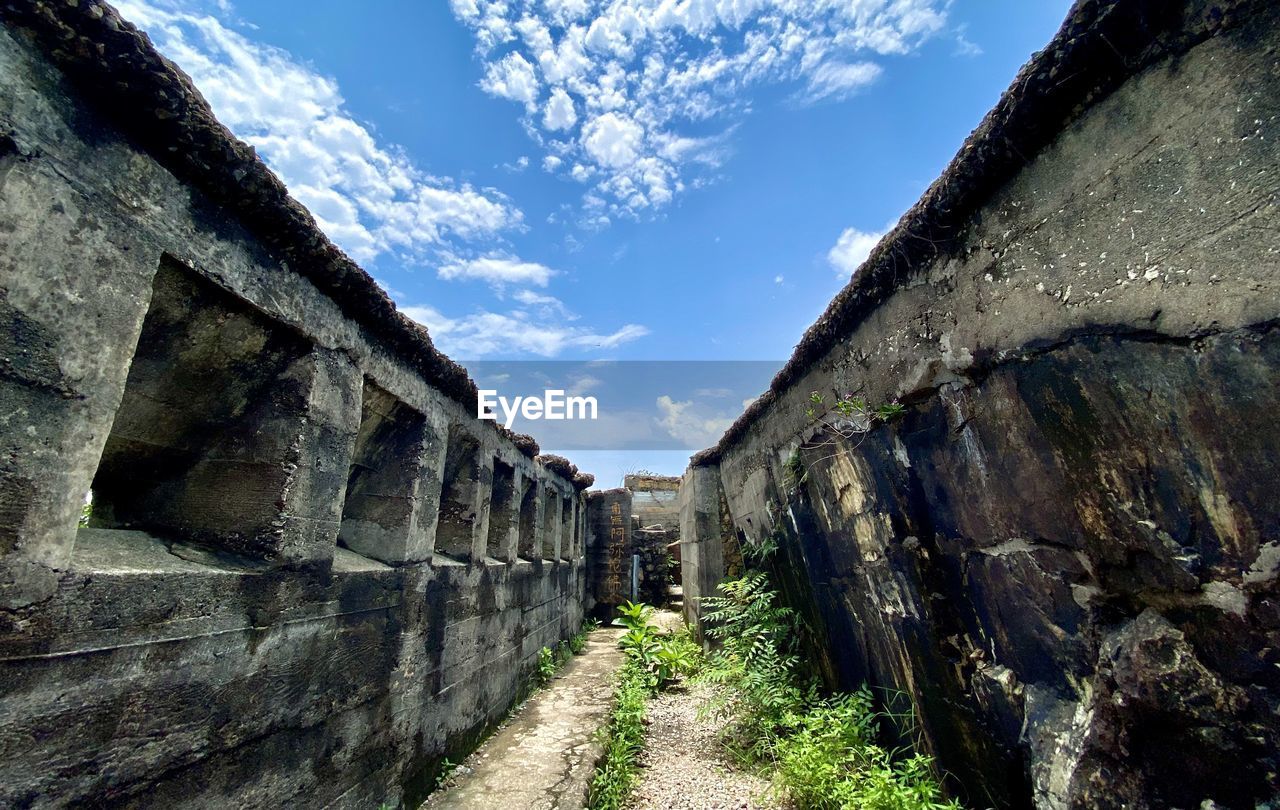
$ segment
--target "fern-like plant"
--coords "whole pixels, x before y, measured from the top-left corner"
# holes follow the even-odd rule
[[[765,573],[757,571],[719,585],[719,596],[703,598],[705,632],[721,644],[710,657],[699,678],[717,685],[717,694],[704,710],[729,718],[723,743],[730,752],[749,764],[767,767],[775,773],[775,785],[799,808],[878,810],[959,810],[959,804],[944,798],[929,758],[919,755],[898,756],[877,745],[880,719],[892,716],[876,710],[872,693],[866,686],[852,693],[823,696],[815,679],[803,677],[797,647],[799,624],[793,612],[781,604]]]

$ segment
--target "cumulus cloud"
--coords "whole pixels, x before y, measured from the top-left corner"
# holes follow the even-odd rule
[[[588,155],[592,157],[598,165],[618,169],[624,169],[632,165],[637,159],[644,130],[634,121],[611,111],[589,121],[583,128],[583,144]]]
[[[865,232],[849,226],[840,234],[835,245],[827,253],[828,262],[840,277],[849,278],[868,257],[870,253],[883,237],[886,231],[872,232]]]
[[[518,52],[511,52],[499,61],[488,65],[480,86],[489,94],[503,98],[524,103],[528,108],[532,107],[538,95],[539,83],[534,71],[534,67]]]
[[[711,181],[728,151],[726,142],[737,117],[750,110],[750,88],[766,84],[791,85],[800,103],[834,102],[848,97],[881,77],[885,57],[908,54],[945,28],[949,0],[528,0],[450,0],[454,14],[472,32],[486,72],[481,87],[491,94],[523,104],[526,129],[547,154],[543,168],[564,173],[589,186],[584,196],[585,224],[603,225],[617,215],[633,217],[664,206],[685,189]]]
[[[573,100],[563,88],[556,87],[551,93],[543,119],[543,126],[549,130],[566,130],[572,128],[577,121],[577,116]]]
[[[522,308],[504,313],[481,311],[453,319],[429,306],[408,306],[401,309],[407,316],[427,327],[437,347],[450,356],[469,360],[492,356],[509,356],[520,353],[552,358],[570,349],[585,351],[614,348],[649,334],[649,329],[637,324],[627,324],[612,332],[601,332],[564,323],[558,318],[545,318]]]
[[[656,403],[659,415],[657,422],[663,428],[674,438],[690,448],[701,448],[715,444],[732,423],[734,417],[722,415],[709,415],[703,412],[691,401],[677,401],[665,394],[657,398]]]
[[[395,144],[382,143],[347,110],[337,83],[279,49],[246,38],[214,17],[177,2],[118,0],[115,4],[125,17],[147,31],[159,49],[189,73],[217,115],[237,136],[251,144],[297,199],[309,208],[322,230],[357,261],[367,262],[389,252],[425,261],[443,246],[462,240],[493,239],[500,231],[521,226],[523,215],[502,193],[423,173]],[[506,91],[519,100],[536,92],[536,78],[521,86],[515,78],[503,86],[494,85],[490,92]]]
[[[556,271],[542,264],[520,260],[516,258],[503,256],[485,256],[478,258],[459,260],[441,266],[438,271],[438,276],[445,280],[481,280],[496,286],[519,284],[530,284],[544,288]]]

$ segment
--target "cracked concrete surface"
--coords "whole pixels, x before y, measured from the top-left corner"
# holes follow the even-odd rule
[[[584,654],[573,657],[547,687],[532,697],[509,723],[465,760],[447,788],[431,797],[422,807],[489,810],[493,808],[526,808],[536,810],[584,807],[595,766],[604,749],[596,732],[606,725],[611,708],[615,673],[624,661],[616,642],[622,631],[608,626],[590,633]]]

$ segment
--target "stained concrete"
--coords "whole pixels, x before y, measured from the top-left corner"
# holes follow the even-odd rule
[[[462,756],[527,691],[540,651],[580,627],[586,585],[578,472],[565,460],[538,461],[536,444],[476,420],[470,379],[434,349],[426,332],[400,315],[367,275],[335,249],[248,148],[223,129],[189,81],[105,3],[0,3],[0,450],[0,807],[285,806],[369,808],[417,803],[432,783],[441,758]],[[517,493],[532,493],[529,514],[513,520]],[[81,510],[92,495],[90,526],[80,527]]]
[[[920,745],[935,756],[950,788],[972,805],[1006,808],[1253,807],[1280,794],[1280,572],[1275,563],[1280,534],[1280,436],[1272,425],[1280,403],[1280,137],[1280,8],[1273,3],[1132,2],[1077,2],[1059,35],[1024,70],[945,173],[877,250],[811,330],[782,374],[711,452],[698,455],[685,480],[685,589],[690,603],[726,571],[724,539],[779,549],[766,563],[810,630],[814,662],[833,687],[871,685],[905,692],[915,703]],[[874,404],[901,401],[903,417],[858,425],[811,405],[814,391],[830,403],[851,393]],[[717,488],[727,502],[731,531],[714,521]]]
[[[450,779],[447,786],[422,806],[444,810],[490,810],[494,808],[526,808],[530,810],[578,810],[586,806],[589,786],[597,763],[604,751],[600,731],[608,725],[616,673],[625,659],[616,642],[623,631],[608,626],[590,633],[584,653],[572,658],[545,688],[530,698],[509,723],[462,763],[461,774]]]

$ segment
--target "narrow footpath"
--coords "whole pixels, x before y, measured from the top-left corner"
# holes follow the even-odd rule
[[[600,732],[609,724],[616,673],[624,661],[617,642],[623,631],[608,626],[592,632],[582,655],[574,656],[546,687],[534,694],[507,723],[459,766],[452,777],[422,805],[423,810],[578,810],[585,807],[596,765],[603,753]],[[645,746],[639,757],[640,779],[626,806],[628,810],[730,810],[788,807],[769,797],[770,781],[739,769],[723,752],[716,738],[724,721],[697,716],[709,698],[711,686],[680,683],[656,695],[648,705]],[[666,632],[676,632],[684,622],[677,611],[657,610],[651,619]]]
[[[721,750],[716,736],[725,723],[712,717],[700,720],[697,715],[709,698],[711,686],[700,684],[695,686],[680,685],[659,693],[649,704],[645,747],[639,758],[640,780],[627,804],[628,810],[722,810],[746,808],[782,808],[787,806],[769,798],[770,781],[740,770]]]
[[[539,810],[583,809],[598,758],[604,753],[596,731],[607,725],[611,711],[615,675],[624,660],[616,641],[623,631],[608,626],[591,632],[584,653],[572,657],[546,687],[534,694],[505,726],[464,761],[443,789],[429,797],[423,808],[457,810],[493,810],[500,808]]]

